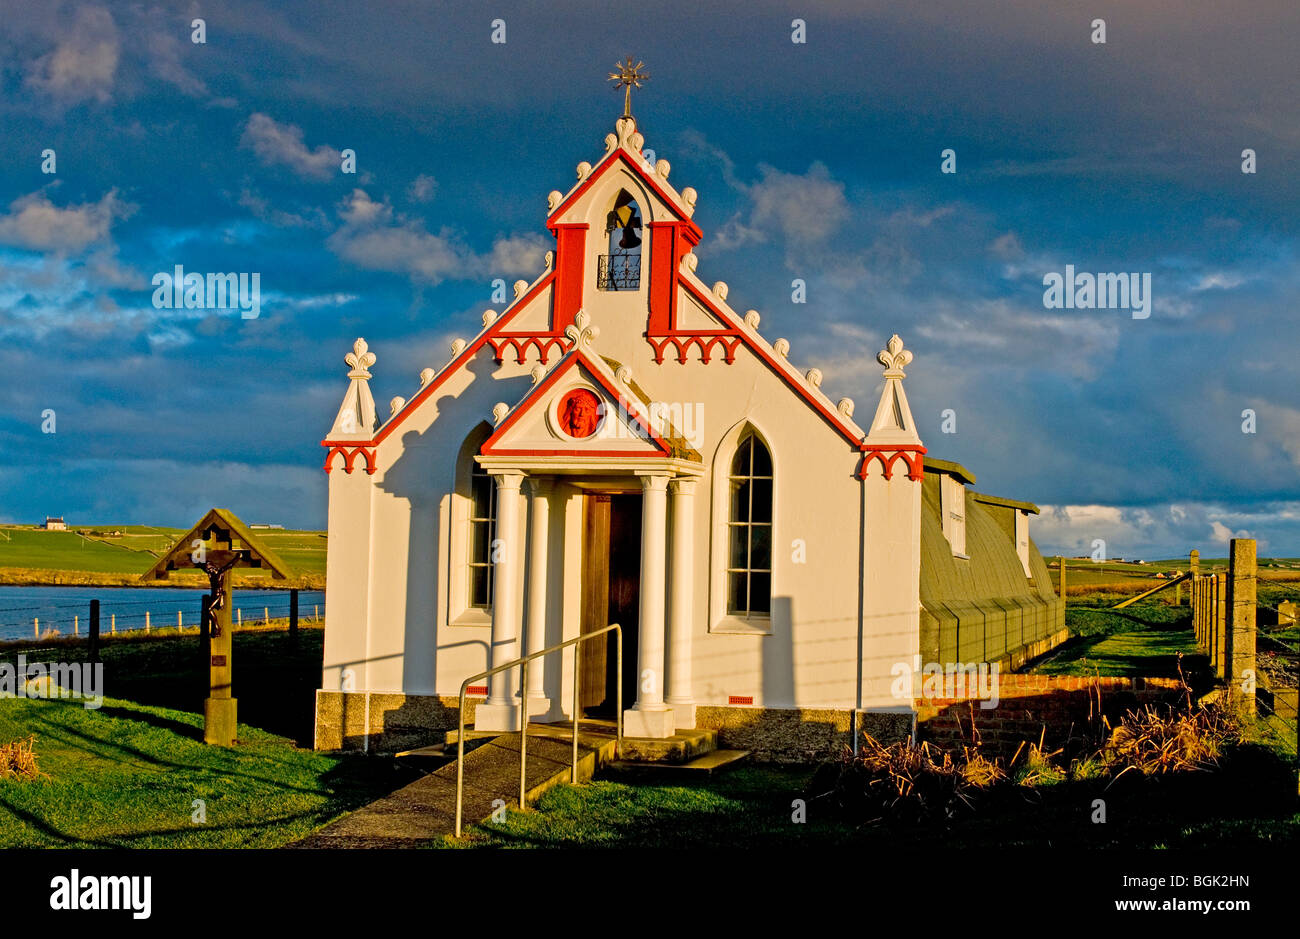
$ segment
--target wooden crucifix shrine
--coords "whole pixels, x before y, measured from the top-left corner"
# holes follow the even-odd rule
[[[258,568],[268,570],[273,578],[282,580],[291,576],[290,571],[276,555],[261,544],[244,523],[228,510],[214,508],[172,546],[141,579],[148,580],[166,579],[173,570],[191,569],[203,572],[209,579],[210,594],[205,604],[206,620],[202,626],[208,658],[209,692],[204,704],[204,743],[231,747],[236,741],[236,700],[232,695],[232,647],[231,616],[232,596],[231,571],[237,568]]]

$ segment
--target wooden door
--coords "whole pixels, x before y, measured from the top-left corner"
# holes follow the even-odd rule
[[[610,499],[609,495],[589,494],[584,497],[583,525],[581,631],[585,634],[608,626],[609,590]],[[606,696],[606,675],[607,641],[597,640],[582,643],[579,661],[582,674],[580,694],[580,707],[585,708],[601,704]]]

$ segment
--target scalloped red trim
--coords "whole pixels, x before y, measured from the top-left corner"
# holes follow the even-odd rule
[[[368,475],[372,475],[376,472],[375,451],[373,447],[361,446],[355,446],[350,448],[345,445],[333,445],[327,454],[324,464],[324,469],[328,474],[332,470],[334,457],[338,454],[342,454],[344,459],[343,469],[346,474],[350,474],[353,470],[357,455],[362,454],[365,459],[366,471]]]
[[[547,364],[552,346],[559,346],[561,356],[573,345],[562,333],[526,333],[500,334],[488,337],[488,343],[493,347],[496,363],[502,363],[506,349],[514,348],[517,364],[524,364],[529,346],[537,349],[541,364]]]
[[[878,459],[882,465],[884,480],[892,479],[893,464],[901,458],[905,461],[908,467],[908,478],[914,481],[921,481],[923,477],[923,458],[926,448],[922,446],[906,446],[902,447],[890,446],[869,446],[865,445],[861,448],[863,455],[863,460],[857,475],[860,480],[866,480],[867,468],[872,461]]]
[[[687,360],[687,351],[693,344],[698,346],[701,352],[701,362],[705,364],[710,362],[714,345],[721,345],[724,351],[724,361],[729,364],[734,362],[736,350],[744,339],[737,329],[717,332],[693,331],[676,331],[669,333],[656,335],[646,334],[647,340],[655,350],[655,364],[662,364],[666,347],[671,343],[676,348],[678,361],[684,364]]]

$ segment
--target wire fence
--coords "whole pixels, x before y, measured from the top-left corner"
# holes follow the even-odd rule
[[[101,635],[134,632],[174,631],[199,628],[201,620],[204,592],[185,591],[159,591],[160,595],[143,598],[120,598],[108,590],[91,597],[88,592],[75,596],[67,595],[42,597],[40,602],[9,606],[0,595],[0,639],[38,638],[52,636],[86,636],[90,632],[91,600],[100,600],[99,626]],[[293,602],[292,591],[234,591],[230,620],[236,628],[263,625],[290,618]],[[312,624],[322,622],[324,614],[324,591],[298,591],[298,619],[300,623]]]

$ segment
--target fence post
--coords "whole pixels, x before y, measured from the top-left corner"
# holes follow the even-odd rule
[[[1199,553],[1198,549],[1191,549],[1189,556],[1189,571],[1190,575],[1189,588],[1189,604],[1191,608],[1193,628],[1197,643],[1198,651],[1204,649],[1204,637],[1199,617],[1198,591],[1200,583],[1199,562]]]
[[[151,628],[151,616],[150,611],[146,610],[145,613],[145,629],[146,633],[149,633]]]
[[[89,656],[92,662],[97,660],[100,635],[100,601],[93,598],[90,602],[89,619]]]
[[[291,642],[296,644],[298,637],[299,601],[299,590],[295,588],[290,590],[289,629],[289,634]]]
[[[1229,699],[1235,702],[1242,717],[1254,717],[1255,701],[1257,567],[1256,540],[1235,538],[1230,540],[1229,565],[1225,595],[1225,679],[1229,684]]]
[[[1227,679],[1230,675],[1227,669],[1226,652],[1226,642],[1227,618],[1225,609],[1227,573],[1215,575],[1215,593],[1214,612],[1216,627],[1215,633],[1216,657],[1220,677]]]

